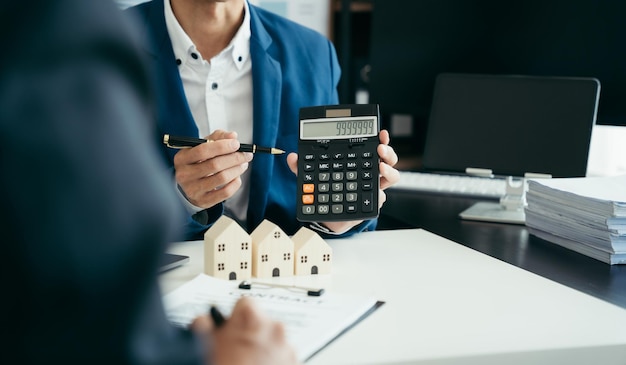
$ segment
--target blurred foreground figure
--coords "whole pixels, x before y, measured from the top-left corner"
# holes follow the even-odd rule
[[[0,359],[1,364],[250,364],[290,364],[295,362],[293,351],[286,345],[282,326],[262,316],[250,300],[240,301],[225,325],[216,330],[208,317],[197,318],[191,331],[172,327],[166,319],[157,280],[157,265],[167,243],[180,237],[174,229],[183,216],[175,195],[153,148],[151,91],[144,67],[130,40],[130,25],[123,22],[113,2],[104,0],[36,0],[25,2],[3,2],[0,6],[0,40],[4,55],[0,61],[0,199],[3,211],[1,223],[3,298],[0,305],[3,344]]]

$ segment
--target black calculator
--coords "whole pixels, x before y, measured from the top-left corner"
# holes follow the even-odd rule
[[[300,108],[300,129],[298,155],[297,220],[304,222],[321,222],[375,219],[379,213],[378,195],[379,191],[379,160],[377,149],[379,144],[380,118],[379,106],[375,104],[358,104],[354,105],[331,105]]]

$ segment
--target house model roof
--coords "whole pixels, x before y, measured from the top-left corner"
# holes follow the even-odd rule
[[[309,244],[313,244],[314,243],[322,245],[322,247],[329,247],[328,245],[317,233],[310,229],[305,227],[302,227],[293,235],[292,240],[294,243],[294,251],[297,252],[302,248]]]
[[[248,235],[246,231],[235,221],[231,218],[223,215],[211,226],[211,228],[206,231],[204,236],[206,240],[207,238],[215,240],[219,238],[223,234],[227,232],[240,232],[245,235]]]
[[[267,237],[271,236],[275,238],[285,238],[289,239],[289,236],[277,225],[265,219],[258,225],[250,235],[254,246],[264,241]],[[275,234],[281,235],[278,237],[274,237]]]

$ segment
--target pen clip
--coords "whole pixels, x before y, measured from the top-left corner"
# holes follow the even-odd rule
[[[184,146],[174,145],[167,143],[163,142],[165,143],[167,147],[174,149],[179,149],[192,148],[192,146]]]
[[[301,287],[293,285],[286,285],[278,284],[253,282],[245,280],[239,284],[238,288],[241,289],[248,290],[252,289],[253,283],[255,287],[266,288],[281,288],[289,290],[296,290],[305,291],[308,296],[320,296],[326,291],[322,288],[311,288]]]

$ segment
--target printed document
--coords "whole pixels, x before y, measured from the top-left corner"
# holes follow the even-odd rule
[[[333,340],[378,308],[383,303],[370,297],[361,297],[331,292],[326,292],[319,296],[308,296],[307,291],[296,288],[274,287],[268,285],[253,283],[251,289],[239,289],[239,281],[228,281],[201,274],[190,281],[164,296],[165,307],[169,320],[176,325],[183,326],[189,325],[193,319],[199,315],[207,314],[211,305],[216,306],[227,318],[239,297],[247,296],[252,298],[268,316],[285,324],[287,340],[295,347],[299,361],[306,361]]]

